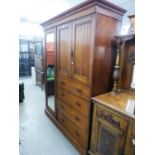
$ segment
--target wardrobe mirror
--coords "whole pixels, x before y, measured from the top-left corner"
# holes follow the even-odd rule
[[[46,34],[46,102],[47,102],[46,104],[48,109],[51,108],[49,109],[53,112],[55,112],[55,75],[56,67],[55,62],[56,62],[55,58],[56,60],[55,44],[55,33],[54,32]]]

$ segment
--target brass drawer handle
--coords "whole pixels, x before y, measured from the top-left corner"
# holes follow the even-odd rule
[[[81,103],[77,102],[76,101],[76,105],[79,107],[81,107]]]
[[[78,137],[80,137],[80,134],[76,131],[75,130],[75,135]]]
[[[78,93],[82,93],[82,90],[80,88],[76,88],[76,90]]]
[[[76,116],[75,115],[75,119],[78,123],[80,120],[80,118]]]

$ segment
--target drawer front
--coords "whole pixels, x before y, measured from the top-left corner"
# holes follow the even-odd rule
[[[88,121],[87,117],[86,117],[80,113],[69,106],[65,103],[59,99],[57,99],[57,102],[59,110],[61,110],[68,118],[70,120],[76,125],[84,131],[87,132],[88,126]]]
[[[59,87],[57,90],[57,92],[58,98],[59,98],[64,101],[70,106],[77,110],[81,113],[85,115],[86,116],[88,116],[89,103],[88,101],[83,99],[78,96],[72,94]]]
[[[58,120],[63,127],[72,135],[72,137],[76,139],[76,140],[80,145],[81,146],[84,148],[87,148],[87,139],[88,135],[86,135],[86,133],[82,130],[74,125],[75,124],[71,124],[73,123],[69,120],[67,118],[63,113],[59,112],[58,115]]]
[[[103,119],[106,123],[107,121],[107,125],[108,123],[109,125],[117,130],[121,131],[122,132],[126,131],[128,123],[128,121],[126,120],[117,113],[117,114],[114,112],[105,107],[99,105],[95,105],[97,106],[97,110],[96,114],[97,118]]]
[[[66,78],[60,77],[58,79],[58,86],[64,88],[70,92],[75,94],[76,95],[77,95],[86,99],[89,99],[90,97],[90,88],[82,85],[81,84],[69,79],[70,78]]]

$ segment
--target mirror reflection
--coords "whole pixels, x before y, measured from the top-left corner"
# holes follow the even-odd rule
[[[49,33],[51,34],[47,34],[46,39],[46,90],[47,104],[49,108],[53,111],[55,111],[55,64],[56,60],[55,62],[56,57],[55,48],[55,34],[53,33]]]

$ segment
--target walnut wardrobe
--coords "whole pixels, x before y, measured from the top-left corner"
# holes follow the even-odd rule
[[[43,26],[45,33],[45,60],[47,60],[47,46],[49,46],[49,37],[54,43],[53,48],[55,52],[55,63],[54,92],[55,98],[53,110],[50,106],[46,96],[46,105],[45,112],[47,115],[64,134],[78,150],[82,155],[86,155],[88,152],[90,132],[91,116],[91,97],[110,91],[112,86],[112,76],[113,61],[112,42],[113,36],[120,33],[122,16],[126,11],[119,7],[106,1],[100,0],[90,0],[84,2],[49,20],[41,24]],[[47,63],[45,63],[45,68],[47,68]]]

